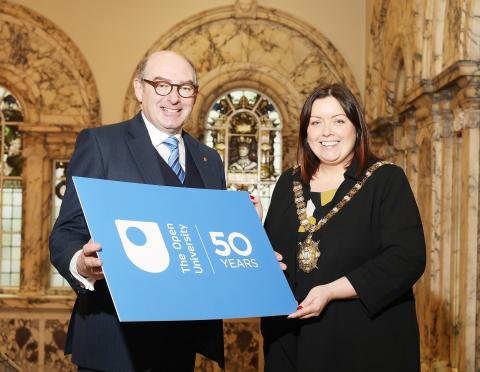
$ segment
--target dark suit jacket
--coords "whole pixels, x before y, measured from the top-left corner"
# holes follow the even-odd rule
[[[83,130],[78,136],[75,150],[69,165],[66,191],[58,218],[50,236],[50,251],[52,263],[78,294],[72,315],[67,336],[66,353],[73,353],[72,360],[78,365],[95,369],[116,371],[138,369],[137,366],[149,363],[148,358],[161,358],[162,348],[173,344],[174,340],[185,343],[193,342],[192,348],[223,365],[223,336],[221,320],[204,322],[164,322],[119,324],[105,280],[97,281],[93,292],[85,290],[71,275],[69,267],[72,256],[91,238],[72,181],[72,176],[78,176],[161,185],[166,183],[159,164],[159,157],[151,141],[140,113],[130,120],[122,123]],[[186,149],[192,158],[206,188],[217,189],[225,189],[224,166],[217,152],[201,143],[184,132],[183,137]]]

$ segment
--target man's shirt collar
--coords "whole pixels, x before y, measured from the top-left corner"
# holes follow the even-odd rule
[[[144,121],[151,140],[152,144],[156,147],[162,143],[166,138],[171,136],[171,135],[167,133],[162,131],[152,124],[146,117],[143,112],[141,114]],[[180,133],[174,135],[180,142],[182,139],[181,133]]]

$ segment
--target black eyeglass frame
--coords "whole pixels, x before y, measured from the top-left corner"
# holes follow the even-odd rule
[[[173,84],[168,81],[164,80],[159,80],[153,81],[143,78],[142,77],[142,81],[152,86],[157,94],[161,96],[166,96],[172,92],[174,86],[177,90],[178,95],[179,94],[182,98],[192,98],[196,96],[198,92],[198,86],[192,83]],[[184,96],[180,93],[180,88],[183,86],[189,86],[193,87],[194,91],[192,95],[186,97]],[[165,94],[161,94],[157,91],[157,87],[160,83],[169,85],[170,86],[170,90]]]

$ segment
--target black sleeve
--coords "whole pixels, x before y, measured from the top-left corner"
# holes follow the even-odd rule
[[[298,220],[296,216],[296,209],[294,204],[292,186],[292,172],[290,168],[278,180],[273,191],[271,201],[265,221],[264,226],[266,232],[273,249],[283,255],[283,262],[286,264],[287,268],[284,272],[293,291],[296,266],[296,262],[295,252],[297,244],[297,240]]]
[[[279,217],[283,217],[285,210],[288,205],[288,200],[290,199],[287,195],[287,193],[292,192],[291,187],[292,181],[291,170],[288,170],[282,174],[278,180],[274,188],[271,199],[268,211],[265,219],[264,226],[267,231],[275,230],[276,226],[276,221]]]
[[[407,179],[402,169],[395,166],[387,166],[391,171],[378,175],[388,177],[384,184],[384,189],[381,194],[380,213],[380,227],[378,232],[381,240],[381,250],[378,255],[353,271],[346,275],[368,312],[370,316],[374,316],[395,300],[406,294],[423,273],[425,266],[425,244],[421,220],[415,200]]]
[[[70,262],[74,254],[90,239],[90,235],[71,176],[79,176],[97,178],[103,178],[103,168],[102,159],[98,144],[90,129],[83,131],[78,135],[75,150],[70,161],[67,172],[66,191],[64,195],[59,215],[53,227],[49,240],[49,245],[51,262],[59,272],[69,283],[77,293],[85,291],[80,286],[76,279],[71,274],[69,268]]]

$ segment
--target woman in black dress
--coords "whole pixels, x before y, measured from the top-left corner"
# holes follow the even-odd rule
[[[420,371],[419,336],[412,286],[422,274],[425,266],[425,246],[422,226],[416,203],[407,179],[401,168],[378,160],[369,152],[369,136],[361,108],[351,92],[342,85],[335,84],[315,90],[306,100],[300,119],[298,159],[299,165],[283,173],[275,188],[265,223],[266,230],[274,249],[282,255],[288,281],[299,303],[297,311],[287,317],[274,317],[262,319],[266,371],[385,372],[401,372]]]

